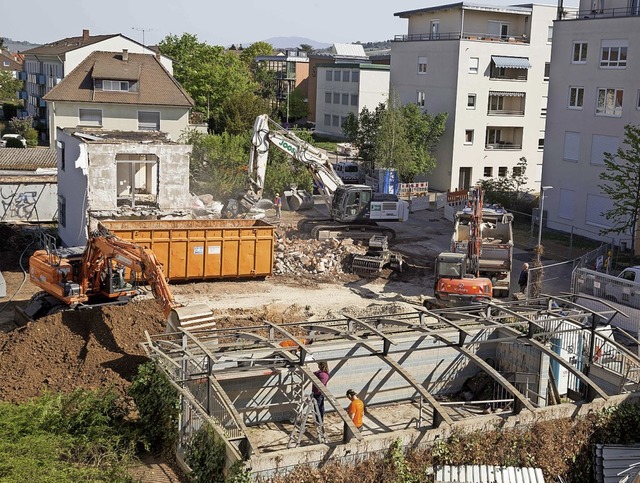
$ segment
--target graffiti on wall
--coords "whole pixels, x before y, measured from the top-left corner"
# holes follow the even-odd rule
[[[37,191],[29,189],[19,190],[20,189],[13,190],[9,187],[0,186],[0,202],[2,205],[3,214],[1,220],[5,221],[18,219],[24,221],[31,221],[33,217],[37,219],[37,213],[36,206],[39,196]]]

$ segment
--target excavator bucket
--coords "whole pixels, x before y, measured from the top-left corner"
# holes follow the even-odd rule
[[[178,332],[180,327],[190,331],[215,328],[216,324],[212,311],[206,304],[195,304],[172,309],[168,317],[167,333]]]
[[[355,255],[351,265],[352,273],[362,277],[375,277],[387,266],[396,271],[402,272],[402,254],[388,250],[388,240],[386,236],[380,235],[375,235],[370,238],[367,252],[363,255]]]
[[[311,209],[314,205],[314,201],[312,195],[305,190],[291,189],[293,190],[284,190],[284,200],[286,204],[285,208],[291,211],[302,211]]]

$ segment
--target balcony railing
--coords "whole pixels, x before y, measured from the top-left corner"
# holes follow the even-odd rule
[[[485,143],[485,149],[492,150],[522,150],[522,143],[514,143],[505,141],[501,141],[496,143]]]
[[[487,110],[487,115],[500,116],[523,116],[524,114],[524,109],[491,109],[491,108]]]
[[[582,10],[570,12],[567,11],[562,15],[560,20],[575,20],[601,18],[615,18],[635,16],[640,16],[640,6],[636,5],[637,6],[629,7],[607,8],[592,10]]]
[[[444,32],[442,33],[423,33],[415,34],[395,35],[393,41],[398,42],[424,41],[451,40],[467,40],[490,41],[517,43],[524,43],[529,44],[529,38],[525,35],[506,35],[470,32]]]

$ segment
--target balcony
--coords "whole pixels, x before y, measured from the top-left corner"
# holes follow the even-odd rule
[[[521,127],[487,127],[486,133],[485,150],[497,150],[508,151],[522,150],[523,128]]]
[[[511,35],[513,34],[506,35],[471,32],[443,32],[441,33],[423,33],[415,34],[395,35],[393,41],[398,42],[428,41],[451,40],[472,40],[488,42],[502,42],[524,44],[529,44],[530,41],[526,34]]]
[[[500,91],[489,92],[489,97],[487,115],[492,116],[523,116],[525,112],[525,92]]]
[[[640,16],[640,5],[633,6],[584,10],[570,12],[565,11],[561,18],[558,20],[579,20],[588,19],[615,18]]]
[[[528,77],[528,70],[532,67],[527,57],[492,56],[492,60],[490,66],[490,80],[526,81]]]
[[[22,100],[26,100],[30,97],[29,96],[27,91],[19,91],[18,94],[18,98]]]

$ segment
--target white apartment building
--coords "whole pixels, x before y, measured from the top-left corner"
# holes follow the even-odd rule
[[[612,201],[601,192],[599,175],[604,168],[604,152],[614,153],[623,144],[625,124],[640,125],[640,9],[638,0],[581,0],[578,12],[569,14],[555,22],[551,69],[552,79],[549,91],[549,108],[544,158],[543,184],[554,188],[545,191],[545,206],[547,227],[590,237],[630,245],[630,235],[599,235],[601,230],[613,224],[601,214],[612,206]]]
[[[390,74],[388,65],[364,63],[334,63],[332,64],[320,64],[317,68],[316,115],[316,131],[336,137],[343,137],[342,130],[342,125],[350,113],[358,115],[365,107],[373,111],[380,103],[384,103],[388,100]]]
[[[90,54],[95,51],[105,51],[120,52],[125,49],[132,53],[157,54],[154,50],[120,34],[90,35],[90,30],[84,29],[81,36],[62,39],[25,51],[23,69],[21,79],[25,81],[25,90],[20,93],[20,98],[25,101],[26,113],[46,126],[48,121],[47,104],[43,97]],[[169,73],[173,74],[172,60],[165,56],[160,56],[162,65]]]
[[[460,2],[452,4],[395,13],[399,17],[408,19],[408,34],[394,37],[391,50],[391,89],[403,104],[416,103],[432,114],[448,112],[447,127],[436,152],[437,168],[426,176],[431,188],[444,191],[468,188],[484,178],[506,177],[514,172],[521,158],[527,158],[528,189],[538,189],[541,176],[544,142],[552,32],[557,10],[553,5],[496,6]]]

